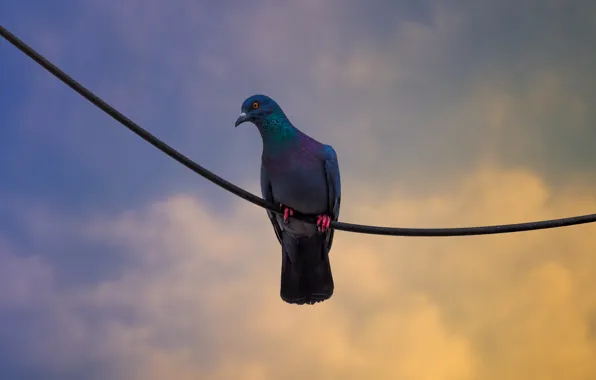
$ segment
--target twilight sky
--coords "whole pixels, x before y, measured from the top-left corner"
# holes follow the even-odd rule
[[[527,380],[593,380],[596,373],[596,225],[500,236],[449,238],[396,238],[337,233],[331,255],[336,291],[331,301],[312,307],[289,306],[279,299],[280,249],[264,211],[225,192],[171,160],[99,111],[5,41],[0,39],[0,379],[151,379],[261,380],[284,379]],[[139,124],[201,164],[258,195],[261,140],[254,126],[232,127],[245,97],[262,92],[276,99],[299,129],[336,148],[344,183],[341,221],[412,227],[441,227],[518,222],[596,212],[596,75],[596,2],[584,0],[466,1],[332,0],[222,2],[187,0],[54,1],[0,1],[0,23]]]

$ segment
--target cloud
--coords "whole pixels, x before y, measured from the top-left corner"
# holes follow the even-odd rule
[[[47,297],[48,285],[52,283],[52,272],[40,261],[38,257],[20,258],[10,253],[11,249],[7,241],[3,240],[0,243],[0,261],[2,269],[2,276],[0,280],[0,308],[7,310],[23,308],[31,308],[41,300]]]
[[[8,378],[184,378],[226,379],[329,378],[528,379],[594,379],[595,294],[593,290],[594,244],[591,225],[503,236],[427,239],[378,237],[338,232],[331,258],[337,289],[332,301],[308,309],[288,306],[279,299],[280,251],[263,211],[222,194],[211,184],[195,193],[187,190],[201,183],[126,132],[108,126],[111,122],[49,77],[41,74],[26,94],[14,91],[25,116],[15,117],[15,137],[7,151],[17,170],[1,168],[9,194],[19,194],[20,203],[4,214],[0,253],[0,372]],[[482,2],[468,9],[451,2],[375,3],[378,7],[332,1],[277,4],[266,1],[229,6],[182,1],[172,5],[129,0],[115,6],[98,2],[74,9],[67,21],[30,29],[33,42],[68,71],[140,123],[194,159],[256,192],[260,143],[257,132],[230,128],[243,98],[255,91],[276,97],[297,126],[319,139],[334,144],[340,157],[344,187],[342,220],[387,225],[431,227],[518,222],[587,213],[595,208],[592,146],[595,116],[588,103],[594,93],[593,5],[558,2],[516,4]],[[44,212],[31,211],[31,204],[48,204]]]
[[[331,258],[337,289],[332,301],[313,307],[294,307],[279,300],[279,250],[263,211],[237,200],[230,215],[216,214],[198,198],[182,194],[116,215],[96,216],[73,230],[85,239],[122,247],[136,262],[116,278],[106,279],[85,288],[61,288],[56,286],[53,270],[41,255],[24,258],[11,253],[11,248],[2,255],[3,288],[13,291],[1,293],[5,310],[28,312],[47,316],[48,321],[29,322],[23,350],[35,348],[33,358],[47,372],[77,369],[81,360],[91,366],[103,363],[111,378],[189,379],[274,378],[362,378],[473,379],[526,378],[531,375],[546,379],[572,378],[585,380],[596,375],[591,359],[596,350],[591,328],[596,305],[596,292],[592,291],[594,243],[587,226],[501,236],[426,239],[378,237],[338,232]],[[468,176],[457,189],[438,197],[403,195],[397,190],[388,197],[363,203],[345,202],[344,220],[382,224],[418,226],[512,222],[581,213],[596,206],[588,190],[575,190],[575,197],[554,196],[541,178],[527,170],[486,167]],[[13,271],[27,276],[5,276]],[[45,344],[36,345],[41,333]],[[12,334],[4,326],[2,334]]]

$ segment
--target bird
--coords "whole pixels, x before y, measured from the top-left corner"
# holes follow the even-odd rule
[[[328,300],[334,293],[334,284],[329,256],[335,232],[330,226],[330,222],[338,220],[341,201],[341,182],[337,154],[332,146],[324,144],[305,134],[293,125],[277,102],[267,95],[257,94],[247,98],[241,105],[241,112],[235,123],[235,128],[246,122],[254,124],[260,133],[262,140],[262,147],[260,180],[262,197],[268,201],[280,205],[283,215],[267,210],[267,214],[281,248],[282,254],[280,292],[281,299],[287,303],[299,305],[311,305]],[[317,216],[317,224],[308,223],[292,217],[295,211],[308,215]]]

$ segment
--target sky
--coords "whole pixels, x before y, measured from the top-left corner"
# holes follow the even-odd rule
[[[596,378],[596,226],[588,225],[508,235],[447,238],[380,237],[337,231],[331,255],[336,294],[328,301],[309,308],[286,304],[279,298],[280,248],[264,211],[218,188],[167,157],[83,99],[5,41],[0,43],[0,379],[207,379],[372,379],[439,380],[547,379],[589,380]],[[198,163],[258,195],[261,140],[253,125],[232,126],[246,97],[260,92],[275,98],[298,129],[336,148],[342,175],[342,222],[404,227],[455,227],[520,222],[596,213],[596,107],[596,49],[596,3],[582,0],[474,1],[331,0],[222,2],[188,0],[54,1],[0,1],[0,23],[124,114]]]

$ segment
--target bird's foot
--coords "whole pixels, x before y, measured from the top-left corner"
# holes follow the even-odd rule
[[[290,216],[293,216],[294,212],[294,210],[280,203],[280,206],[283,211],[284,221],[286,223],[288,223],[288,220]]]
[[[331,221],[331,217],[327,215],[320,215],[317,217],[317,221],[318,231],[319,231],[323,233],[329,228]]]

